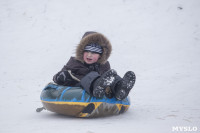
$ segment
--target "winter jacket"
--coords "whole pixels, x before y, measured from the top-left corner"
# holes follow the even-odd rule
[[[101,75],[110,69],[110,65],[108,61],[107,61],[110,55],[111,55],[112,47],[109,41],[105,36],[100,33],[94,32],[86,32],[83,36],[80,42],[77,46],[76,49],[76,53],[75,57],[71,57],[67,64],[63,67],[61,71],[56,74],[53,78],[54,82],[58,83],[56,84],[64,85],[73,86],[80,82],[83,87],[87,87],[88,90],[89,85],[91,88],[91,84],[93,80],[98,77],[98,74]],[[103,52],[100,56],[100,58],[96,63],[92,64],[86,64],[83,59],[83,55],[85,46],[88,44],[93,44],[91,43],[96,43],[100,45],[102,47],[103,51]]]
[[[110,65],[108,61],[104,64],[94,63],[96,64],[90,64],[83,63],[80,61],[75,59],[75,57],[71,57],[69,61],[67,63],[62,69],[61,71],[56,74],[53,78],[54,82],[58,83],[56,84],[64,85],[73,86],[77,84],[77,83],[81,81],[81,79],[89,73],[93,71],[97,72],[100,76],[101,75],[105,72],[109,70],[110,70]],[[62,82],[63,81],[60,81],[58,77],[63,72],[68,72],[68,74],[65,74],[66,78],[66,80]]]

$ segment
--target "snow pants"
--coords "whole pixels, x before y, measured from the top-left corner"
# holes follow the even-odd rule
[[[93,95],[92,90],[93,92],[93,84],[96,79],[100,77],[100,74],[97,72],[93,71],[89,73],[81,79],[80,84],[80,85],[88,94]]]
[[[93,71],[89,73],[81,79],[80,84],[80,85],[85,91],[91,95],[93,95],[93,85],[97,78],[98,79],[101,75],[97,72]],[[114,81],[110,87],[111,90],[113,94],[114,94],[118,85],[118,83],[123,79],[118,75],[116,76]]]

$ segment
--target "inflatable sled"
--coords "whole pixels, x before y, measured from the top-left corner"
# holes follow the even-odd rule
[[[43,90],[41,94],[41,100],[44,107],[46,109],[50,111],[65,115],[77,117],[98,117],[102,116],[115,115],[123,113],[127,111],[130,105],[130,102],[128,98],[124,99],[123,101],[119,101],[115,98],[110,99],[106,97],[101,98],[103,99],[98,99],[94,97],[89,95],[86,91],[79,87],[77,87],[61,86],[53,83],[49,83]]]

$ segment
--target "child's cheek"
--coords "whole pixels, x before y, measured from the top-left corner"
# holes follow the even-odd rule
[[[96,63],[98,61],[99,57],[100,56],[96,56],[95,59]]]
[[[95,57],[94,61],[97,62],[98,60],[99,59]]]

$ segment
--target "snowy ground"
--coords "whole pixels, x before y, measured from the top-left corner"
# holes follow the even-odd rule
[[[123,133],[153,133],[157,132],[168,133],[173,132],[172,128],[176,126],[181,127],[194,127],[199,130],[192,132],[200,132],[200,60],[200,0],[167,0],[165,1],[157,0],[72,0],[0,0],[0,76],[1,99],[0,110],[0,133],[55,133],[53,132],[62,133]],[[110,40],[113,46],[113,51],[110,60],[112,68],[116,69],[121,76],[128,70],[132,70],[136,73],[137,77],[136,85],[130,95],[132,104],[128,112],[122,115],[93,119],[70,118],[46,111],[36,114],[35,109],[42,106],[40,99],[40,95],[41,91],[46,84],[51,81],[54,74],[60,70],[74,52],[76,45],[80,40],[84,32],[89,30],[94,30],[105,34]]]

